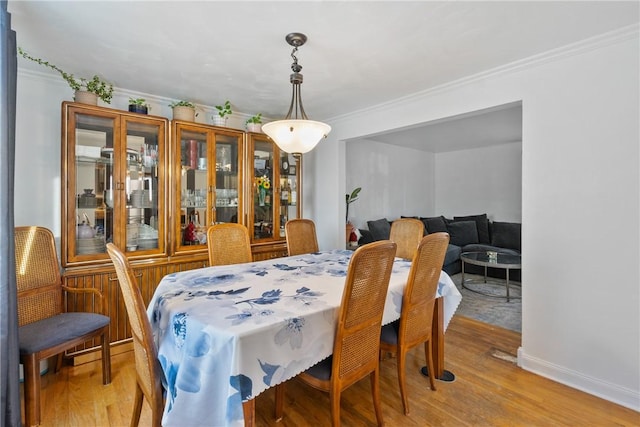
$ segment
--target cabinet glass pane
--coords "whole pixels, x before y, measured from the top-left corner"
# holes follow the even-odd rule
[[[160,217],[159,210],[160,203],[159,199],[158,154],[160,149],[158,139],[160,128],[157,124],[126,122],[126,173],[124,190],[126,197],[126,224],[126,251],[134,251],[154,249],[158,249],[158,221]]]
[[[274,235],[274,204],[272,199],[274,192],[274,185],[278,185],[274,181],[274,172],[273,168],[274,160],[274,152],[272,143],[261,141],[255,141],[254,146],[253,160],[254,164],[254,181],[253,185],[254,239],[259,239],[272,238]]]
[[[212,220],[208,215],[207,205],[208,201],[207,149],[207,133],[182,130],[180,137],[180,162],[181,166],[180,183],[180,200],[181,212],[180,216],[181,238],[182,245],[197,245],[206,243],[206,227]]]
[[[238,167],[239,163],[238,154],[238,147],[239,143],[238,138],[224,135],[216,135],[216,176],[215,223],[228,222],[238,223],[239,189],[239,174]]]
[[[76,118],[75,139],[76,143],[75,162],[75,189],[70,189],[75,195],[75,210],[72,214],[76,220],[74,231],[76,242],[76,255],[100,254],[106,252],[106,242],[110,241],[113,228],[112,217],[108,215],[104,198],[107,182],[107,178],[111,169],[108,147],[113,147],[114,120],[110,118],[94,117],[77,113]]]
[[[279,215],[280,223],[279,236],[285,238],[285,225],[288,220],[297,218],[298,190],[297,186],[298,184],[297,179],[298,173],[295,158],[290,154],[282,152],[280,156],[280,210]]]

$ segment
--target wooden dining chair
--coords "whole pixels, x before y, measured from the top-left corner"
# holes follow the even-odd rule
[[[25,426],[39,425],[41,419],[40,404],[40,361],[57,355],[56,371],[60,368],[62,352],[94,339],[100,339],[102,354],[102,378],[105,385],[111,383],[109,317],[102,315],[102,295],[99,290],[92,288],[71,288],[62,285],[60,270],[53,234],[48,228],[34,226],[22,226],[14,229],[16,278],[18,309],[18,332],[20,361],[23,365],[24,373]],[[91,304],[95,304],[95,312],[65,312],[65,293],[90,293]]]
[[[411,260],[420,242],[424,235],[424,225],[422,221],[414,218],[403,218],[393,221],[391,226],[389,239],[398,245],[396,256],[405,259]]]
[[[331,419],[333,427],[340,426],[340,400],[342,391],[368,375],[370,379],[374,406],[378,425],[383,426],[383,420],[380,400],[379,377],[379,357],[380,333],[383,311],[396,250],[396,243],[386,240],[372,243],[357,249],[352,256],[348,267],[346,280],[339,311],[332,355],[296,377],[311,386],[330,394]],[[276,418],[281,419],[283,411],[285,382],[276,386]]]
[[[399,386],[405,415],[409,415],[409,405],[406,389],[405,366],[406,354],[412,348],[424,342],[428,372],[433,373],[434,369],[431,340],[433,316],[437,288],[443,263],[449,240],[449,234],[441,232],[426,235],[421,241],[413,258],[408,280],[403,293],[401,315],[399,321],[383,326],[381,332],[381,355],[389,352],[397,354],[397,366]],[[429,375],[430,386],[432,390],[436,389],[433,375]]]
[[[146,399],[150,406],[152,415],[151,426],[160,427],[164,408],[164,392],[163,381],[164,375],[159,361],[150,323],[147,316],[146,307],[140,292],[136,278],[127,258],[121,250],[112,243],[108,243],[106,247],[110,257],[114,264],[118,281],[123,297],[132,332],[136,373],[136,386],[133,411],[130,426],[135,427],[139,424],[143,400]]]
[[[319,251],[315,226],[314,222],[309,219],[292,219],[286,222],[285,227],[286,238],[288,253],[289,256],[305,254],[318,252]]]
[[[207,241],[210,266],[235,264],[252,262],[252,257],[250,237],[247,227],[241,224],[233,223],[221,223],[209,227],[207,231]]]

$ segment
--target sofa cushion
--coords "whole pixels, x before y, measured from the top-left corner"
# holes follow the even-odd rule
[[[419,218],[425,226],[425,231],[429,234],[437,232],[448,232],[447,226],[445,220],[443,216],[439,216],[437,217],[421,217]]]
[[[455,221],[449,223],[447,226],[451,244],[462,247],[469,244],[478,243],[478,234],[475,221]]]
[[[361,237],[358,241],[358,246],[362,246],[366,244],[371,243],[374,241],[372,233],[367,229],[359,229]]]
[[[479,243],[490,244],[491,240],[489,232],[489,222],[486,213],[484,214],[464,216],[454,216],[454,221],[475,221],[478,235],[478,239]]]
[[[389,221],[385,218],[380,219],[373,221],[367,221],[368,227],[372,234],[374,241],[384,240],[388,240],[390,235],[390,225]]]
[[[514,249],[521,252],[521,223],[497,222],[492,222],[492,238],[491,245],[504,248]]]
[[[444,266],[454,263],[460,259],[460,256],[462,251],[460,246],[452,245],[454,244],[449,244],[447,248],[444,260],[443,265]]]

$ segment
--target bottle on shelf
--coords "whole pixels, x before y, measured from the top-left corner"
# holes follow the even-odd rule
[[[297,199],[296,182],[294,178],[292,185],[290,193],[291,199],[291,204],[295,205],[297,203]]]

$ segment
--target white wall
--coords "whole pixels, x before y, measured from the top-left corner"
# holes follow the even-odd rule
[[[447,217],[470,215],[486,213],[491,220],[521,223],[522,211],[522,143],[511,143],[482,148],[442,153],[436,154],[435,167],[435,215],[443,215]]]
[[[518,360],[524,368],[640,411],[640,273],[639,269],[640,249],[640,156],[639,35],[637,25],[489,72],[391,103],[332,120],[333,131],[308,159],[309,170],[317,176],[324,170],[328,180],[311,194],[321,247],[338,247],[343,240],[346,140],[521,100],[523,107],[522,177],[523,311],[522,345]],[[327,165],[335,165],[335,174],[326,173]]]
[[[366,221],[386,218],[390,220],[405,216],[423,216],[434,209],[434,154],[425,152],[371,141],[353,141],[346,144],[347,165],[346,170],[346,193],[350,193],[356,187],[362,187],[358,200],[350,205],[349,212],[350,221],[358,228],[366,228]]]

